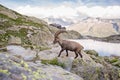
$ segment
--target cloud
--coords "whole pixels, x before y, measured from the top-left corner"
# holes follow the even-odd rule
[[[96,6],[91,7],[83,6],[79,6],[81,7],[77,7],[77,11],[84,14],[88,15],[90,17],[94,17],[107,18],[113,19],[114,18],[120,18],[120,6],[106,6],[108,7]]]
[[[105,7],[99,6],[94,6],[90,7],[86,6],[80,6],[72,7],[67,5],[53,6],[38,6],[34,7],[36,6],[33,7],[29,5],[25,5],[27,6],[22,6],[18,7],[15,9],[16,11],[21,13],[25,15],[34,16],[40,18],[52,17],[55,18],[70,19],[74,19],[78,18],[81,14],[84,14],[90,17],[94,17],[107,18],[112,18],[110,19],[116,18],[120,18],[120,6],[109,6]]]
[[[71,7],[63,5],[55,7],[51,6],[53,7],[48,6],[44,7],[32,7],[29,5],[26,6],[22,6],[15,9],[16,11],[21,13],[25,15],[34,16],[40,18],[44,18],[48,17],[59,18],[68,19],[66,18],[71,19],[72,19],[76,16],[78,16],[77,13],[78,12]]]

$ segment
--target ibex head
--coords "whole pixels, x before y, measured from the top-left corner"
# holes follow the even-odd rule
[[[65,30],[60,30],[56,32],[54,36],[54,40],[53,43],[55,44],[60,41],[59,34],[64,32],[68,32]]]

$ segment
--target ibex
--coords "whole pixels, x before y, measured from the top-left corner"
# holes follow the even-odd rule
[[[60,51],[58,56],[59,58],[61,54],[65,49],[66,51],[66,56],[68,56],[68,49],[70,51],[74,51],[76,56],[74,58],[75,60],[78,56],[78,53],[82,59],[82,57],[81,50],[85,48],[84,47],[78,43],[73,41],[64,40],[59,38],[59,34],[61,33],[68,32],[65,30],[60,30],[56,32],[54,36],[54,41],[53,42],[54,44],[58,43],[61,47],[61,51]]]

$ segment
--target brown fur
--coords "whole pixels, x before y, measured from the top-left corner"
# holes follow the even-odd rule
[[[78,53],[82,59],[82,56],[81,51],[84,47],[78,43],[73,41],[63,40],[58,37],[59,34],[64,32],[68,32],[64,30],[60,30],[56,32],[54,36],[54,40],[53,43],[56,44],[54,43],[59,43],[59,44],[61,47],[61,51],[60,51],[58,56],[59,58],[61,54],[65,49],[67,54],[65,55],[68,56],[68,49],[70,51],[74,51],[76,56],[74,57],[77,58],[78,57]]]

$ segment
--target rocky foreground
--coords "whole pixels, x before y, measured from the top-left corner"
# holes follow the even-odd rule
[[[0,80],[120,80],[120,57],[116,56],[106,57],[102,57],[97,54],[94,50],[90,50],[82,51],[83,57],[83,59],[82,60],[79,56],[77,59],[74,59],[74,55],[75,56],[73,52],[69,52],[69,57],[66,57],[64,51],[62,54],[59,58],[57,56],[60,49],[60,47],[54,47],[54,48],[42,51],[33,50],[29,49],[26,49],[20,46],[11,45],[7,46],[5,50],[0,52]]]

